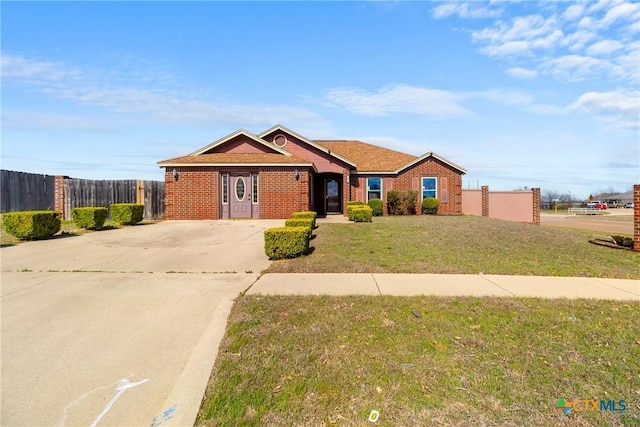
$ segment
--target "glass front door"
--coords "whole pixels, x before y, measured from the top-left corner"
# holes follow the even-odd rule
[[[340,192],[340,183],[336,180],[327,180],[325,185],[326,205],[326,213],[341,213],[342,211]]]

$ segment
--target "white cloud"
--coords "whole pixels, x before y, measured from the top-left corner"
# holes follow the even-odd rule
[[[514,68],[510,68],[505,72],[510,76],[519,79],[523,79],[523,80],[536,78],[538,76],[538,72],[534,70],[525,69],[525,68],[516,67]]]
[[[316,113],[304,109],[285,105],[247,105],[199,99],[184,88],[166,86],[166,76],[162,76],[163,82],[154,86],[148,83],[154,81],[153,76],[142,77],[128,86],[120,86],[118,82],[119,76],[117,70],[103,71],[90,71],[67,67],[61,63],[35,60],[15,55],[2,54],[2,74],[3,84],[14,84],[83,106],[101,107],[109,112],[125,116],[140,115],[162,123],[171,122],[183,125],[249,125],[268,126],[280,122],[295,123],[301,128],[321,128],[329,124]],[[41,116],[33,118],[40,123],[49,123],[54,129],[57,125],[52,121],[43,121]],[[77,120],[78,130],[94,125]],[[74,119],[60,117],[67,127],[73,123]]]
[[[451,2],[438,5],[432,11],[432,16],[437,19],[443,19],[454,15],[463,18],[468,18],[475,19],[495,17],[500,16],[504,11],[500,8],[492,8],[484,3],[476,2]]]
[[[592,57],[579,55],[566,55],[561,57],[549,60],[542,65],[541,69],[544,74],[551,75],[564,80],[575,81],[581,81],[594,74],[599,74],[606,70],[611,68],[608,61]]]
[[[580,96],[569,108],[573,110],[579,110],[602,117],[608,122],[613,125],[629,129],[640,129],[640,91],[629,91],[619,90],[610,92],[589,92]]]
[[[573,4],[567,8],[563,14],[563,18],[567,19],[568,20],[574,20],[580,17],[583,13],[585,8],[584,5],[580,4]]]
[[[448,117],[465,115],[469,112],[460,105],[456,95],[448,91],[403,85],[397,85],[383,88],[376,92],[369,92],[356,88],[335,88],[327,91],[325,97],[329,102],[357,114],[372,116],[379,116],[400,113],[416,114],[433,117]]]
[[[565,44],[569,50],[574,52],[583,50],[586,44],[598,37],[597,33],[595,32],[583,30],[580,30],[567,34],[565,38]]]
[[[493,27],[472,32],[472,39],[476,42],[487,44],[480,51],[490,56],[505,56],[529,54],[538,49],[548,49],[556,45],[564,38],[564,34],[558,27],[554,17],[545,19],[538,14],[515,18],[511,24],[500,22]]]
[[[640,3],[635,2],[633,3],[629,2],[625,2],[615,6],[607,11],[604,17],[601,22],[604,26],[608,27],[614,23],[619,20],[626,21],[630,21],[637,22],[640,17]]]
[[[586,53],[589,55],[598,56],[604,56],[609,55],[613,53],[618,50],[622,49],[624,46],[621,42],[614,40],[603,40],[593,44],[586,49]]]
[[[538,8],[537,13],[496,20],[490,25],[470,30],[472,41],[479,45],[479,51],[485,55],[498,58],[508,64],[507,74],[517,76],[520,69],[535,70],[538,76],[552,76],[558,79],[572,81],[607,78],[628,82],[637,86],[640,55],[637,45],[640,28],[640,3],[617,0],[611,1],[607,0],[598,2],[550,3]]]
[[[2,114],[2,128],[35,129],[33,128],[60,130],[74,130],[98,132],[115,132],[115,129],[88,117],[78,115],[19,110],[11,110],[3,109]]]

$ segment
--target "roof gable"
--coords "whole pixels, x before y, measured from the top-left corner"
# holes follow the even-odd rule
[[[259,134],[258,137],[266,141],[270,138],[274,138],[280,134],[283,133],[287,134],[312,147],[349,165],[354,167],[357,165],[350,159],[346,158],[339,153],[333,152],[329,149],[325,147],[294,132],[281,125],[277,125]],[[274,141],[272,145],[276,145]]]
[[[450,167],[454,169],[462,174],[466,174],[467,170],[459,166],[452,162],[437,154],[432,152],[428,152],[423,155],[404,165],[395,172],[397,173],[401,172],[401,171],[421,162],[422,161],[427,159],[432,158],[436,159]]]
[[[241,129],[220,139],[190,154],[190,156],[196,156],[204,154],[212,154],[220,149],[222,145],[234,143],[232,141],[242,135],[247,138],[253,143],[257,144],[257,145],[267,149],[267,152],[274,152],[288,156],[292,156],[287,151],[262,139],[243,129]]]

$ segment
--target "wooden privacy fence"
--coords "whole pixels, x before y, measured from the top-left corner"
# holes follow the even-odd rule
[[[109,208],[112,203],[133,203],[144,204],[144,219],[163,219],[165,209],[165,193],[164,182],[158,181],[126,180],[95,180],[64,178],[63,191],[64,199],[63,215],[64,219],[70,219],[72,209],[76,207],[83,207],[92,206]]]
[[[9,212],[35,210],[55,210],[63,213],[63,219],[71,219],[71,210],[76,207],[99,206],[108,208],[113,203],[137,203],[144,204],[144,219],[152,220],[163,219],[165,212],[165,183],[161,181],[135,180],[98,180],[76,179],[63,176],[55,176],[12,171],[6,170],[0,170],[0,212]]]
[[[5,170],[0,170],[0,212],[8,212],[34,210],[49,210],[54,209],[54,176],[28,173]]]

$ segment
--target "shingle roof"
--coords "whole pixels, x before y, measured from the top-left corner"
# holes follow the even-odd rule
[[[393,172],[417,158],[416,156],[411,155],[374,145],[359,141],[340,140],[314,140],[313,142],[330,150],[354,162],[357,166],[358,172]]]
[[[304,165],[313,166],[312,162],[295,156],[286,156],[281,154],[273,153],[216,153],[212,154],[189,155],[170,159],[159,162],[158,166],[162,167],[178,165],[192,166],[199,165],[205,166],[209,165],[228,164],[226,165],[237,164],[241,164],[266,165],[271,164],[294,165]]]

